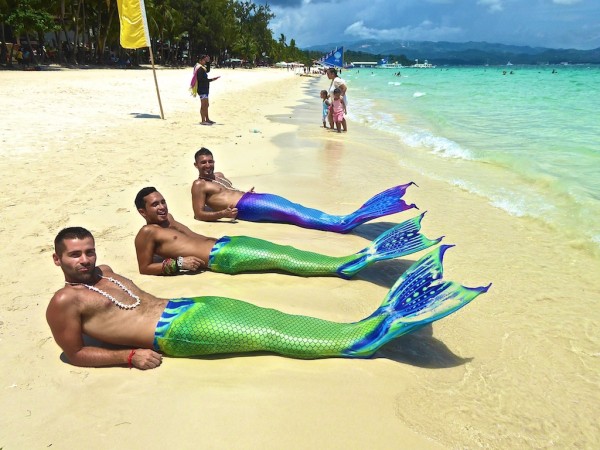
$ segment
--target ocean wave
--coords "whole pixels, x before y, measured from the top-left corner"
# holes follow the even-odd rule
[[[524,199],[514,195],[505,196],[497,195],[490,195],[474,185],[474,184],[462,179],[455,179],[450,180],[450,184],[470,193],[475,194],[478,196],[486,198],[492,206],[504,210],[509,214],[516,217],[523,217],[527,215],[528,208]]]
[[[467,149],[455,142],[445,137],[436,136],[429,131],[421,130],[410,133],[403,133],[402,139],[404,143],[412,147],[423,147],[427,149],[432,153],[438,156],[448,158],[454,158],[468,160],[475,160],[473,154]]]
[[[598,151],[595,139],[597,126],[593,119],[595,105],[589,95],[573,89],[569,81],[554,79],[552,83],[538,83],[538,72],[531,70],[528,83],[507,85],[497,89],[497,80],[485,77],[476,79],[467,72],[456,72],[449,90],[448,73],[442,78],[428,78],[433,72],[414,73],[399,80],[363,78],[355,81],[352,111],[355,115],[350,119],[394,138],[400,143],[399,155],[404,165],[432,177],[455,185],[486,200],[488,204],[515,217],[533,219],[559,231],[572,242],[580,240],[586,249],[590,247],[600,250],[600,226],[597,219],[600,209],[600,184],[598,174]],[[535,119],[533,125],[523,118]]]

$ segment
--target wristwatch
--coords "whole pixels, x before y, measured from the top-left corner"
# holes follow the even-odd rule
[[[177,259],[177,266],[180,271],[183,267],[183,256],[179,256]]]

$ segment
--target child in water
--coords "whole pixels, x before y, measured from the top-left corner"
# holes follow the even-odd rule
[[[338,133],[342,133],[341,132],[343,126],[343,131],[347,131],[347,126],[344,114],[346,114],[346,105],[343,98],[341,96],[341,91],[338,87],[334,91],[334,97],[332,103],[331,101],[332,107],[333,119]]]
[[[325,90],[321,90],[320,95],[321,100],[322,98],[322,116],[323,128],[327,128],[326,122],[327,122],[328,113],[330,105],[329,96],[327,91]]]

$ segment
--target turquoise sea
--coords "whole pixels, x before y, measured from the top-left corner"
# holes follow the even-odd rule
[[[538,220],[555,229],[575,244],[600,256],[600,115],[597,110],[600,99],[600,67],[564,65],[556,66],[514,66],[501,67],[449,67],[426,69],[349,69],[340,74],[348,84],[349,122],[358,122],[394,136],[398,141],[398,164],[418,170],[425,175],[446,181],[485,198],[493,205],[515,216]]]

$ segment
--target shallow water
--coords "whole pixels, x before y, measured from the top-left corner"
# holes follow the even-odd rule
[[[397,69],[353,69],[342,72],[349,89],[349,119],[394,136],[402,145],[398,150],[398,164],[416,169],[425,175],[455,184],[468,191],[484,197],[493,205],[519,217],[531,217],[561,231],[564,238],[600,256],[600,123],[597,106],[600,95],[600,66],[512,66],[509,70],[505,67],[402,69],[399,77]]]
[[[425,329],[394,341],[379,353],[386,358],[391,377],[381,398],[394,399],[395,416],[414,430],[448,448],[597,448],[600,443],[600,336],[597,331],[600,324],[600,262],[592,242],[564,224],[583,222],[570,214],[592,219],[592,213],[579,205],[559,204],[549,194],[556,184],[587,192],[594,189],[595,179],[555,180],[562,167],[556,160],[558,150],[538,159],[529,156],[512,138],[533,133],[526,125],[517,130],[518,121],[496,125],[488,117],[479,122],[477,112],[443,115],[429,106],[427,111],[438,118],[434,128],[420,109],[405,106],[431,97],[429,87],[415,88],[401,100],[388,98],[380,92],[377,98],[360,97],[367,91],[358,89],[362,69],[358,75],[342,74],[348,80],[351,112],[348,118],[349,133],[338,134],[318,127],[320,119],[319,89],[328,87],[328,80],[318,80],[307,88],[308,99],[282,120],[300,124],[296,136],[281,136],[282,155],[277,172],[317,179],[340,198],[340,207],[347,207],[366,196],[362,192],[415,180],[419,186],[410,189],[405,198],[427,212],[423,222],[423,232],[431,237],[445,235],[444,243],[456,245],[443,263],[448,279],[473,287],[493,282],[491,290],[463,309]],[[398,275],[397,266],[381,263],[360,274],[359,279],[388,287],[386,283]],[[497,149],[509,148],[503,155],[483,141],[494,124]],[[455,120],[469,130],[453,133],[449,123]],[[597,170],[587,159],[584,169],[590,174]],[[396,112],[384,112],[382,104],[392,105]],[[560,207],[573,209],[558,211],[554,223],[552,213]],[[497,130],[516,128],[509,136]],[[551,178],[543,169],[550,166],[554,173]],[[389,216],[389,223],[397,222],[402,217]],[[529,162],[518,164],[518,153]],[[404,381],[395,384],[393,374]]]

